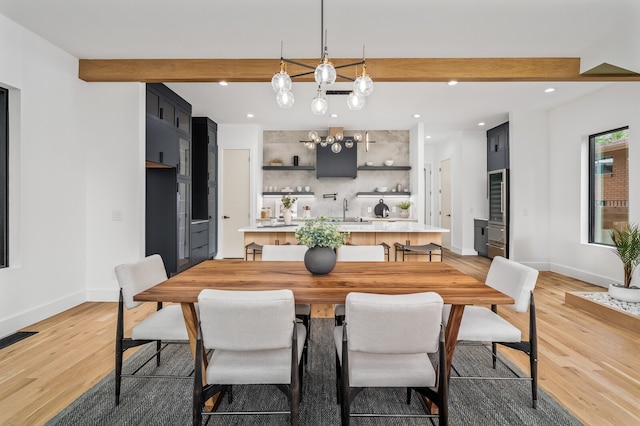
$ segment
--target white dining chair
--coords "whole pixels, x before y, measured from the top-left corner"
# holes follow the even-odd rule
[[[510,368],[509,364],[503,362],[517,377],[513,378],[531,381],[532,403],[534,409],[537,405],[537,334],[535,306],[533,293],[539,272],[535,269],[509,259],[497,255],[492,261],[485,281],[487,285],[496,289],[514,298],[514,305],[505,305],[516,312],[524,313],[529,311],[528,340],[522,340],[522,333],[520,329],[506,320],[498,314],[497,305],[493,305],[491,309],[481,306],[466,306],[459,329],[458,340],[459,345],[470,344],[491,345],[492,361],[492,367],[496,369],[496,362],[501,360],[497,352],[497,344],[522,351],[528,355],[530,364],[530,377],[522,377]],[[452,376],[451,379],[497,380],[496,378],[479,376]],[[443,323],[447,323],[451,306],[446,305],[443,311]],[[456,372],[455,366],[451,369]]]
[[[284,245],[263,245],[262,250],[262,261],[304,261],[304,256],[308,249],[308,247],[304,245],[282,244]],[[295,309],[296,317],[302,320],[307,330],[307,334],[310,338],[311,335],[310,330],[311,308],[311,304],[303,304],[295,303]],[[307,362],[308,348],[308,342],[305,342],[305,363]]]
[[[290,406],[290,425],[299,425],[299,405],[302,383],[301,357],[307,329],[295,319],[294,296],[292,290],[237,291],[206,289],[199,294],[198,301],[200,316],[199,334],[196,345],[195,375],[193,397],[193,425],[201,425],[203,414],[225,415],[223,412],[203,412],[203,403],[219,392],[226,391],[229,396],[229,404],[233,403],[233,385],[276,385],[287,396]],[[205,371],[203,371],[203,349],[213,351]],[[234,412],[228,414],[274,414],[283,412]],[[207,384],[203,386],[203,375]]]
[[[115,404],[119,405],[121,386],[121,379],[127,377],[159,377],[149,374],[136,373],[139,369],[135,369],[132,374],[122,374],[124,352],[128,349],[149,343],[156,342],[156,352],[141,365],[144,366],[156,357],[156,366],[160,366],[160,353],[170,343],[188,343],[188,337],[183,315],[180,305],[171,305],[163,307],[161,302],[157,304],[157,311],[142,320],[133,326],[130,337],[124,337],[124,307],[129,310],[139,306],[144,302],[137,302],[133,300],[135,295],[168,279],[163,260],[160,255],[154,254],[136,262],[119,265],[115,267],[115,273],[120,287],[116,331],[115,368]],[[175,376],[182,378],[186,376]]]
[[[343,324],[334,328],[334,339],[336,347],[337,379],[340,397],[342,425],[350,425],[350,417],[374,417],[380,415],[375,413],[351,413],[352,400],[365,388],[407,388],[407,405],[411,402],[411,389],[427,398],[437,406],[438,414],[432,415],[427,413],[413,417],[437,417],[441,426],[448,423],[448,381],[446,377],[445,342],[441,320],[444,301],[438,293],[429,292],[400,295],[354,293],[347,294],[345,318]],[[436,367],[428,354],[436,354],[437,363]]]
[[[344,261],[348,262],[359,261],[372,261],[381,262],[385,261],[385,247],[382,245],[343,245],[337,249],[337,261]],[[334,304],[334,316],[336,324],[337,325],[341,324],[345,314],[345,309],[344,304]]]

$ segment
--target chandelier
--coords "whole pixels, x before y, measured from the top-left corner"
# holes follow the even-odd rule
[[[315,68],[306,64],[284,58],[282,41],[281,47],[280,69],[272,78],[271,83],[276,96],[276,102],[282,108],[289,108],[293,105],[295,100],[292,90],[292,78],[308,75],[313,72],[315,80],[318,85],[317,93],[311,103],[311,111],[317,115],[324,115],[328,109],[328,102],[326,98],[326,88],[335,83],[337,77],[354,82],[353,88],[347,99],[347,105],[350,110],[360,110],[365,106],[366,100],[373,90],[373,81],[366,71],[365,55],[363,45],[363,59],[357,62],[338,66],[334,66],[329,59],[327,44],[327,33],[321,28],[322,49],[320,62]],[[358,65],[361,65],[361,74],[354,79],[340,74],[335,70],[343,68],[356,67],[356,76]],[[306,72],[290,76],[286,70],[286,64],[293,64],[313,71]],[[324,0],[321,0],[321,26],[323,26],[324,18]]]
[[[319,136],[318,132],[314,130],[309,132],[307,141],[302,141],[307,149],[312,150],[318,145],[324,148],[325,147],[330,146],[331,151],[337,154],[341,152],[343,144],[342,143],[344,140],[344,147],[350,149],[354,147],[356,143],[365,142],[365,151],[369,152],[369,133],[365,132],[364,139],[362,133],[357,132],[352,136],[345,136],[342,132],[342,128],[331,128],[329,136],[323,137]],[[337,129],[337,133],[331,134],[332,129]]]

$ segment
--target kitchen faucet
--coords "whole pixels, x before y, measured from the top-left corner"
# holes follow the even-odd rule
[[[343,222],[346,222],[346,211],[348,211],[348,201],[345,197],[343,200]]]

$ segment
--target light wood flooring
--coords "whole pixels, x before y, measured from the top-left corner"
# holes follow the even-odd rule
[[[586,425],[625,425],[640,424],[640,336],[632,332],[613,326],[585,312],[564,304],[565,291],[597,291],[605,290],[552,272],[541,272],[535,292],[538,318],[540,385]],[[116,303],[85,303],[74,308],[24,329],[39,333],[0,351],[0,425],[41,425],[113,370],[113,357],[116,317]],[[488,259],[472,256],[460,256],[445,252],[445,262],[484,281],[490,263]],[[500,313],[526,331],[527,314],[512,314],[508,309],[502,309]],[[128,328],[154,308],[148,305],[127,313]],[[524,370],[528,371],[527,356],[510,350],[505,354]],[[331,306],[314,306],[313,316],[318,317],[333,317]]]

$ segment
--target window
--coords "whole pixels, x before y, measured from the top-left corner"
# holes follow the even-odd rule
[[[628,197],[629,193],[628,170],[628,127],[626,127],[589,136],[589,150],[590,172],[589,186],[590,190],[589,211],[590,222],[589,231],[589,243],[612,245],[610,230],[624,228],[628,222]]]
[[[8,266],[8,91],[0,87],[0,268]]]

